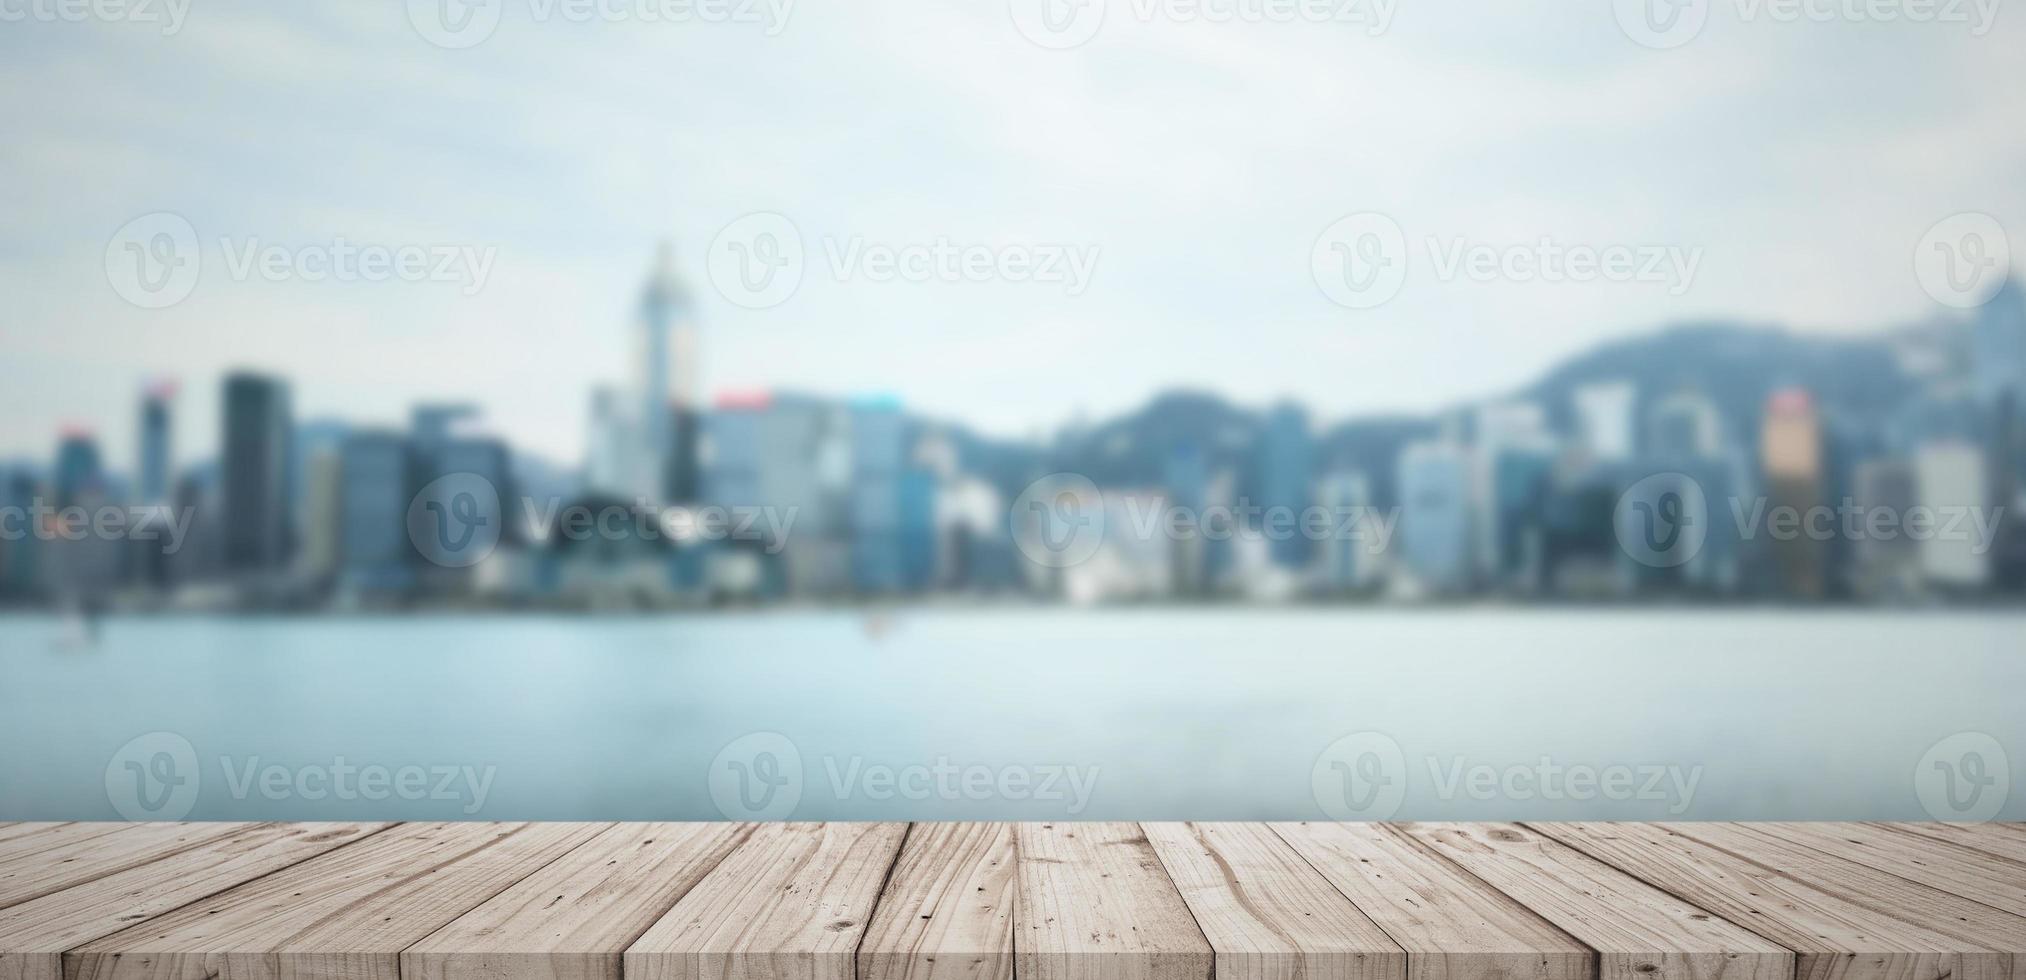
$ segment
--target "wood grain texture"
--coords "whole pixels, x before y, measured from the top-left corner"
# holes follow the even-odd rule
[[[257,825],[227,837],[208,841],[148,863],[106,876],[0,911],[0,980],[62,980],[61,953],[169,911],[364,838],[390,825],[380,824],[302,823]]]
[[[2026,916],[2026,865],[1914,834],[1898,833],[1872,825],[1852,823],[1767,823],[1756,825],[1761,831],[1935,887],[2019,915]]]
[[[1279,835],[1406,951],[1408,980],[1589,980],[1594,976],[1595,955],[1586,947],[1540,917],[1428,849],[1377,824],[1298,823],[1272,825]]]
[[[1911,824],[1875,824],[1869,825],[1900,833],[1913,834],[1951,843],[1983,853],[2026,864],[2026,833],[2018,832],[2016,824],[1915,823]]]
[[[85,882],[157,860],[198,844],[230,836],[253,825],[245,823],[139,823],[119,825],[69,825],[73,827],[111,827],[107,833],[51,831],[17,841],[23,849],[0,868],[0,908],[22,903]]]
[[[629,980],[853,980],[855,954],[882,887],[900,849],[908,826],[895,823],[764,824],[624,953],[624,971]]]
[[[1676,834],[1710,844],[1837,895],[1846,900],[1996,952],[1991,969],[2003,976],[2026,979],[2026,919],[1877,869],[1760,832],[1751,824],[1721,823],[1671,823],[1654,825]]]
[[[1016,855],[1013,826],[1005,823],[938,823],[913,826],[876,909],[858,955],[858,980],[1010,980],[1013,976],[1013,914]]]
[[[1681,900],[1589,856],[1515,825],[1479,824],[1405,824],[1397,832],[1413,836],[1597,951],[1600,980],[1787,980],[1795,975],[1795,956],[1791,950]]]
[[[399,980],[399,952],[595,835],[605,824],[406,824],[86,945],[64,958],[67,980]]]
[[[629,823],[616,825],[425,938],[400,954],[404,980],[620,980],[622,952],[751,834],[751,824]]]
[[[1126,823],[1024,823],[1017,830],[1019,852],[1016,915],[1016,973],[1024,980],[1210,980],[1214,966],[1214,953],[1140,827]]]
[[[0,938],[0,980],[2026,980],[2026,829],[2005,824],[1104,824],[153,824],[0,824]]]
[[[93,822],[33,822],[0,825],[0,867],[8,864],[25,855],[32,856],[69,841],[110,834],[135,826],[127,823]]]
[[[1984,974],[1999,965],[1994,951],[1886,915],[1723,850],[1661,829],[1639,824],[1561,823],[1529,825],[1530,829],[1576,849],[1796,951],[1798,980],[1932,980]],[[1965,964],[1963,958],[1984,958]]]
[[[1405,975],[1407,953],[1266,825],[1234,823],[1146,823],[1141,826],[1213,949],[1218,980],[1401,980]]]

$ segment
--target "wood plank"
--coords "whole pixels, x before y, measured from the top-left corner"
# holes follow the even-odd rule
[[[1788,980],[1796,974],[1793,951],[1630,876],[1594,858],[1513,824],[1404,824],[1395,829],[1424,843],[1599,952],[1599,980]]]
[[[0,911],[0,980],[62,980],[61,954],[82,944],[112,934],[153,917],[364,838],[392,825],[348,823],[260,824],[228,837],[209,841],[165,857]]]
[[[153,861],[187,848],[240,833],[254,825],[247,823],[139,823],[125,824],[71,825],[86,828],[109,828],[102,834],[87,830],[74,833],[53,832],[17,841],[25,847],[39,841],[43,843],[0,867],[0,908],[14,905]]]
[[[1546,921],[1412,840],[1389,832],[1377,824],[1301,823],[1272,825],[1279,835],[1406,951],[1408,980],[1587,980],[1594,976],[1595,953]]]
[[[1872,825],[1896,832],[1915,834],[1951,843],[1987,854],[2005,858],[2015,862],[2026,863],[2026,835],[2010,829],[2017,825],[1989,823],[1977,824],[1935,822],[1930,823],[1880,824]]]
[[[1148,823],[1141,826],[1215,953],[1215,976],[1220,980],[1403,980],[1408,954],[1266,825],[1255,823]]]
[[[402,952],[401,973],[406,980],[620,980],[623,952],[752,832],[752,825],[699,823],[627,823],[614,826]]]
[[[1529,828],[1797,951],[1797,980],[1942,980],[1949,977],[1997,979],[1992,972],[2004,966],[2000,954],[1865,907],[1731,853],[1651,825],[1602,823],[1541,823]]]
[[[1717,847],[1837,895],[1852,902],[2002,954],[2003,974],[2020,979],[2026,977],[2026,919],[1874,868],[1757,831],[1749,824],[1721,823],[1669,823],[1656,825],[1672,832]]]
[[[1765,823],[1754,825],[1763,833],[1773,835],[1969,898],[2013,914],[2026,916],[2026,865],[1913,834],[1897,833],[1870,825],[1851,823]]]
[[[0,863],[18,853],[16,842],[26,838],[47,835],[68,836],[109,833],[128,825],[116,822],[17,822],[0,824]],[[27,845],[30,853],[39,843]]]
[[[855,954],[883,884],[899,852],[908,827],[897,823],[776,824],[764,824],[625,952],[623,971],[630,980],[853,980]]]
[[[1137,826],[1129,823],[1023,823],[1016,829],[1019,849],[1015,922],[1016,974],[1024,980],[1208,980],[1214,968],[1214,953],[1149,842]]]
[[[606,824],[405,824],[84,946],[64,958],[67,980],[399,980],[399,952],[592,837]]]
[[[1013,826],[1006,823],[938,823],[913,826],[875,910],[858,955],[858,980],[1010,980],[1013,976],[1013,916],[1016,851]]]

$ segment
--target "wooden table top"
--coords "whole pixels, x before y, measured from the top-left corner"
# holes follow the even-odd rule
[[[973,980],[1647,980],[2026,980],[2026,825],[1720,823],[1342,824],[1334,823],[862,823],[0,824],[0,980]]]

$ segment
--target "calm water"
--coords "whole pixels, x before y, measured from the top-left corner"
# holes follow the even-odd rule
[[[605,620],[514,618],[109,621],[96,647],[80,648],[57,619],[0,618],[0,821],[185,815],[190,819],[716,819],[729,814],[797,818],[1319,818],[1328,814],[1409,818],[1929,819],[1938,785],[1966,806],[2004,798],[2003,817],[2026,818],[2026,790],[2011,791],[2026,764],[2026,614],[1470,611],[1429,612],[1021,612],[902,613],[880,632],[855,613],[807,612]]]

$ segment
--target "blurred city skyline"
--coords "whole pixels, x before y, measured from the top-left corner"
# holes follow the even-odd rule
[[[2026,80],[2017,17],[1986,24],[1782,23],[1716,4],[1698,38],[1668,51],[1636,44],[1602,0],[1536,11],[1449,4],[1398,9],[1382,33],[1349,24],[1216,24],[1114,14],[1088,43],[1054,52],[1023,38],[1007,6],[795,5],[778,34],[751,24],[578,23],[508,3],[493,35],[463,51],[432,45],[402,7],[269,11],[250,4],[195,5],[172,35],[150,23],[13,21],[0,34],[0,74],[41,96],[0,107],[10,137],[0,165],[11,221],[0,232],[0,282],[11,302],[0,336],[0,459],[47,460],[64,424],[90,424],[116,468],[135,458],[133,399],[154,377],[182,380],[174,440],[183,461],[217,454],[217,378],[245,365],[292,380],[295,417],[398,425],[420,401],[470,401],[519,449],[566,466],[584,458],[589,388],[622,378],[636,293],[658,240],[669,237],[699,311],[702,389],[895,394],[913,410],[1009,438],[1051,434],[1073,418],[1112,418],[1174,388],[1209,391],[1260,409],[1289,396],[1327,420],[1434,411],[1525,386],[1577,353],[1674,323],[1740,320],[1813,333],[1870,334],[1944,315],[1914,273],[1916,247],[1937,221],[1968,211],[2026,228],[2025,139],[2001,96]],[[1101,253],[1084,292],[1025,282],[884,282],[824,275],[823,241],[1084,246]],[[1437,281],[1426,268],[1428,237],[1498,246],[1558,243],[1699,250],[1696,280],[1680,293],[1646,283]],[[368,244],[496,249],[487,285],[469,296],[451,284],[235,281],[220,238],[300,249],[343,238]],[[1406,232],[1417,261],[1399,295],[1375,310],[1344,309],[1311,281],[1311,246],[1332,221],[1365,211],[1390,215]],[[807,240],[811,273],[787,303],[749,310],[713,290],[705,257],[719,231],[753,211],[789,215]],[[164,210],[186,216],[204,244],[205,277],[186,300],[164,310],[133,307],[107,282],[107,246],[129,221]]]

